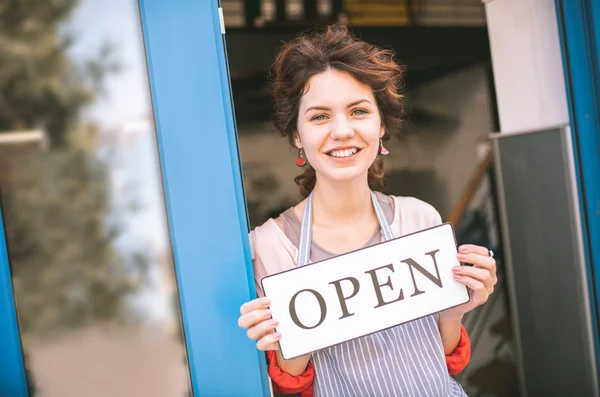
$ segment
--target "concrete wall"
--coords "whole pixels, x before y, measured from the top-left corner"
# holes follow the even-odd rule
[[[408,137],[389,146],[394,154],[387,163],[390,171],[405,170],[433,170],[442,185],[443,197],[434,197],[437,207],[443,217],[447,217],[457,201],[478,163],[477,145],[493,128],[493,118],[486,66],[477,66],[446,77],[422,87],[416,91],[411,99],[412,107],[427,111],[446,118],[455,120],[455,125],[443,125],[424,127],[414,125],[415,132],[409,133]],[[390,186],[401,193],[403,188]]]

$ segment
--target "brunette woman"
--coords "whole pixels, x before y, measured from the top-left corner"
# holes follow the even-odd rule
[[[440,215],[431,205],[414,198],[389,196],[381,193],[385,186],[381,155],[388,154],[383,143],[399,130],[403,113],[403,98],[399,93],[403,69],[396,63],[392,52],[366,43],[353,37],[346,27],[336,25],[314,33],[304,34],[284,46],[275,59],[273,90],[275,102],[275,125],[298,151],[298,165],[305,166],[304,172],[295,179],[305,200],[252,231],[253,261],[256,285],[261,297],[260,281],[262,277],[321,260],[440,224]],[[269,371],[275,390],[282,394],[298,393],[304,396],[391,396],[464,396],[463,388],[451,375],[463,369],[470,357],[470,343],[461,322],[464,314],[486,301],[496,282],[496,265],[490,250],[480,246],[464,245],[459,248],[458,260],[474,266],[459,266],[453,269],[455,279],[470,289],[471,301],[463,305],[297,358],[285,361],[278,351],[277,319],[271,319],[268,299],[262,297],[242,305],[239,324],[268,356]]]

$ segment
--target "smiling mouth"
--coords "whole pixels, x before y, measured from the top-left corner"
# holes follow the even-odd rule
[[[349,149],[337,150],[331,151],[327,153],[326,154],[332,157],[341,158],[348,157],[352,156],[360,151],[362,149],[355,148],[351,148]]]

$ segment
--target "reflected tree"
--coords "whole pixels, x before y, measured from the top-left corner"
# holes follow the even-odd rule
[[[29,340],[59,336],[62,332],[94,323],[126,323],[135,321],[127,304],[127,297],[141,287],[146,277],[148,258],[140,252],[125,256],[114,249],[114,243],[119,233],[118,222],[109,222],[108,218],[119,220],[109,199],[107,165],[97,154],[97,131],[95,126],[81,123],[80,113],[100,93],[106,75],[119,69],[109,45],[100,48],[97,57],[81,64],[75,64],[67,53],[74,40],[60,29],[78,3],[74,0],[2,0],[0,4],[0,133],[7,134],[26,129],[40,129],[45,132],[49,144],[47,151],[32,145],[0,145],[0,191],[21,330],[26,348]]]
[[[97,56],[80,65],[74,64],[68,56],[68,51],[75,39],[60,29],[77,5],[78,0],[1,0],[0,8],[0,131],[12,131],[43,127],[47,133],[52,146],[67,146],[67,133],[74,125],[82,107],[89,103],[101,88],[105,74],[119,70],[119,65],[113,58],[112,46],[105,45],[98,49]]]
[[[24,153],[12,161],[12,170],[7,189],[3,189],[2,200],[14,287],[17,299],[20,324],[25,337],[45,338],[59,335],[63,331],[75,329],[95,322],[112,323],[127,323],[132,316],[127,310],[125,297],[142,285],[147,263],[144,257],[138,253],[127,259],[116,252],[111,244],[118,235],[118,228],[107,223],[108,200],[106,166],[100,161],[96,160],[84,149],[70,147],[35,153]]]

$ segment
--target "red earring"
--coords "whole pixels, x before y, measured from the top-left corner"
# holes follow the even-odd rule
[[[381,137],[380,140],[380,144],[379,151],[379,155],[383,156],[387,156],[389,153],[389,152],[383,145],[383,141]]]
[[[299,152],[299,156],[296,162],[296,165],[299,167],[304,167],[307,163],[307,162],[304,156],[304,152],[303,149],[300,149]]]

